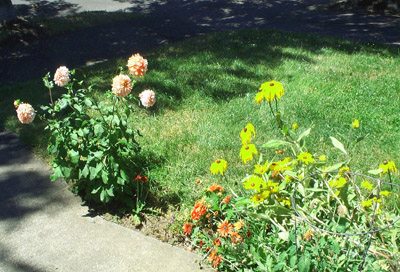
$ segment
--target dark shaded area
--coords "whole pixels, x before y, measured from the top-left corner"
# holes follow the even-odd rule
[[[26,2],[28,4],[18,5],[14,5],[17,15],[23,17],[27,19],[38,17],[53,17],[61,15],[67,15],[74,14],[79,11],[79,6],[75,4],[72,4],[67,1],[60,0],[56,2],[43,0],[31,0]]]
[[[41,77],[49,71],[54,71],[58,66],[63,65],[70,67],[85,66],[91,63],[117,57],[125,57],[137,52],[145,52],[157,46],[212,32],[240,29],[277,29],[281,30],[316,34],[360,41],[395,45],[400,43],[400,18],[386,16],[350,13],[326,8],[327,1],[320,0],[242,1],[224,1],[220,0],[212,1],[184,1],[173,0],[150,2],[145,1],[138,7],[132,8],[132,12],[136,12],[147,15],[147,17],[103,26],[92,27],[63,35],[35,40],[26,45],[5,47],[0,49],[0,85],[10,84],[35,78]],[[41,15],[47,12],[51,16],[68,6],[66,1],[44,5]]]
[[[57,192],[57,188],[49,180],[49,172],[47,169],[37,169],[38,165],[43,168],[43,163],[37,164],[29,147],[21,143],[17,136],[7,131],[0,127],[0,166],[2,167],[0,170],[0,220],[10,220],[10,228],[16,227],[19,220],[30,214],[40,211],[43,208],[50,204],[56,206],[63,205],[63,199],[58,197]],[[17,164],[19,168],[14,168]]]

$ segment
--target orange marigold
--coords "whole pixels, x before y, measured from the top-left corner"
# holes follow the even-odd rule
[[[215,269],[217,267],[221,264],[222,260],[222,256],[221,254],[219,255],[214,257],[214,259],[212,265]]]
[[[231,195],[229,195],[225,197],[221,202],[221,204],[229,204],[231,199]]]
[[[204,215],[206,213],[207,209],[206,205],[204,203],[204,199],[202,199],[202,200],[196,203],[193,210],[191,214],[191,218],[194,220],[199,220],[203,214]]]
[[[188,235],[190,235],[192,231],[193,227],[194,226],[190,223],[186,223],[183,227],[183,229],[182,227],[184,233]]]
[[[214,259],[216,256],[217,251],[218,250],[215,249],[211,250],[211,251],[208,257],[208,259],[207,257],[209,263],[212,263]]]
[[[233,225],[227,221],[224,221],[218,224],[218,228],[217,230],[218,234],[222,237],[227,237],[231,231],[233,227]]]
[[[237,244],[237,243],[242,241],[243,239],[241,235],[237,232],[232,232],[231,235],[231,239],[233,244]]]
[[[222,192],[223,191],[223,187],[222,186],[215,183],[209,187],[208,190],[208,191],[213,192],[218,191]]]
[[[213,245],[217,246],[221,246],[221,242],[219,238],[217,238],[213,241]]]

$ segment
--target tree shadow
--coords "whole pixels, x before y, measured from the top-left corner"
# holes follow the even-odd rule
[[[79,5],[70,3],[67,1],[62,0],[54,1],[45,1],[29,0],[25,0],[28,4],[14,5],[17,15],[28,19],[40,17],[46,18],[47,17],[54,17],[62,15],[68,15],[77,13],[79,10]]]

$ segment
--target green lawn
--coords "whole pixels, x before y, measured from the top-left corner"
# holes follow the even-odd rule
[[[344,159],[343,155],[332,146],[329,136],[333,136],[345,143],[352,121],[357,117],[361,124],[354,136],[369,135],[351,150],[351,168],[366,174],[368,169],[376,169],[384,160],[392,160],[400,164],[400,55],[397,49],[305,35],[271,31],[241,31],[213,34],[162,47],[142,54],[148,59],[149,69],[145,78],[138,81],[131,96],[131,101],[136,107],[137,115],[131,122],[132,126],[139,129],[143,137],[139,139],[148,162],[148,176],[162,185],[159,190],[159,197],[178,196],[181,202],[191,205],[201,194],[201,190],[216,181],[237,188],[244,175],[252,171],[252,164],[243,165],[239,157],[241,144],[239,136],[242,129],[249,121],[256,127],[255,143],[265,159],[273,159],[276,153],[261,148],[262,143],[278,136],[274,121],[268,114],[266,104],[256,105],[254,98],[261,83],[274,79],[284,84],[285,93],[280,102],[284,118],[290,124],[297,121],[300,131],[312,127],[308,145],[311,153],[318,155],[325,154],[329,164]],[[10,129],[17,132],[40,152],[45,148],[39,120],[32,126],[23,126],[18,123],[11,101],[18,98],[33,105],[40,113],[39,105],[48,102],[46,89],[40,79],[1,88],[0,122]],[[126,69],[126,59],[114,60],[85,69],[91,83],[95,85],[99,99],[106,99],[102,93],[110,88],[118,64]],[[137,93],[150,88],[156,92],[157,100],[155,107],[146,110],[138,106]],[[229,166],[224,179],[211,177],[209,167],[216,158],[222,158],[228,161]],[[202,180],[201,184],[195,183],[198,178]]]

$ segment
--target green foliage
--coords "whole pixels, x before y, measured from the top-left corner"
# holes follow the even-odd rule
[[[202,200],[197,203],[190,216],[194,226],[193,234],[184,227],[184,232],[192,238],[195,244],[206,244],[206,249],[202,249],[212,266],[222,271],[368,271],[372,268],[377,271],[394,271],[399,266],[398,249],[389,242],[397,227],[400,186],[384,183],[379,180],[356,173],[350,172],[349,164],[352,156],[338,139],[331,136],[332,145],[346,155],[347,161],[328,166],[323,155],[316,161],[306,143],[307,136],[312,132],[310,128],[300,132],[295,125],[289,131],[278,105],[279,97],[274,95],[276,82],[265,82],[264,98],[260,98],[260,92],[254,100],[258,103],[265,98],[269,110],[284,140],[270,140],[262,147],[269,149],[286,148],[282,150],[276,150],[274,158],[264,161],[268,156],[261,156],[254,166],[254,170],[242,180],[242,185],[246,191],[239,194],[232,192],[235,196],[227,202],[221,185],[215,184],[210,186]],[[242,145],[240,155],[245,163],[258,153],[251,142],[256,133],[253,124],[249,124],[241,131]],[[379,165],[379,174],[387,174],[391,182],[397,170],[393,161]],[[358,129],[358,125],[351,128],[348,138],[348,148],[358,142],[359,137],[351,137],[354,130]]]
[[[132,180],[140,171],[142,166],[138,164],[137,158],[141,148],[136,140],[139,132],[133,129],[128,123],[130,116],[134,113],[131,105],[127,104],[126,98],[120,98],[109,92],[107,96],[110,103],[103,101],[97,102],[92,95],[92,86],[85,88],[83,81],[74,80],[65,86],[67,91],[60,96],[53,104],[40,107],[47,113],[42,117],[48,122],[45,128],[49,133],[48,145],[47,149],[53,158],[52,165],[54,173],[50,176],[52,181],[62,178],[71,182],[73,191],[81,195],[87,200],[106,204],[112,202],[119,202],[132,209],[138,206],[137,200],[144,201],[143,197],[148,189],[147,183]],[[49,79],[49,73],[43,80],[50,93],[54,85]]]

